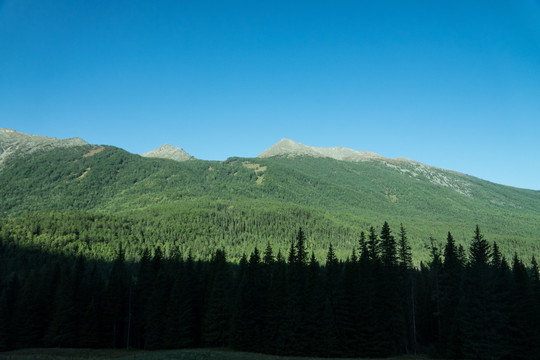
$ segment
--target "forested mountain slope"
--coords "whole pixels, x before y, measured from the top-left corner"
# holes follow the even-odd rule
[[[426,245],[431,237],[442,240],[450,230],[461,244],[466,245],[476,224],[481,226],[488,239],[499,242],[502,252],[510,256],[516,251],[522,256],[528,257],[539,251],[540,192],[498,185],[469,176],[431,167],[405,159],[394,160],[372,156],[353,161],[342,161],[327,157],[315,157],[303,154],[296,156],[279,155],[267,158],[231,158],[223,162],[196,160],[181,162],[163,159],[145,158],[111,146],[85,145],[67,148],[42,149],[27,155],[7,158],[0,172],[0,213],[2,217],[2,230],[6,236],[20,228],[39,227],[39,234],[21,231],[27,244],[39,243],[38,235],[58,236],[57,227],[61,228],[75,252],[90,253],[98,258],[119,244],[175,244],[182,249],[207,258],[216,247],[225,247],[233,259],[238,259],[243,252],[249,253],[256,246],[263,248],[268,241],[275,249],[285,251],[299,226],[304,227],[308,236],[308,247],[322,258],[331,241],[339,256],[347,256],[362,232],[387,220],[393,229],[398,229],[401,222],[406,227],[416,259],[424,259],[427,255]],[[93,242],[99,242],[104,250],[89,250]],[[112,229],[108,223],[123,224],[121,229]],[[127,249],[127,255],[136,256],[136,251]],[[84,235],[86,246],[79,246]]]

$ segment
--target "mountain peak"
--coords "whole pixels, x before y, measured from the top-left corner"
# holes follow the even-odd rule
[[[353,150],[345,147],[330,147],[332,148],[315,147],[302,144],[286,138],[284,138],[262,153],[258,155],[259,158],[263,158],[277,156],[285,156],[289,157],[304,156],[308,156],[320,158],[332,158],[338,160],[354,162],[376,159],[387,159],[382,156],[373,152]]]
[[[181,162],[196,159],[181,148],[177,147],[168,144],[164,144],[156,149],[146,153],[140,155],[144,157],[155,158],[169,159]]]
[[[0,164],[4,163],[10,157],[15,156],[29,154],[35,151],[50,149],[61,147],[70,147],[88,145],[88,143],[80,138],[58,139],[54,137],[48,137],[23,133],[7,128],[0,128]]]

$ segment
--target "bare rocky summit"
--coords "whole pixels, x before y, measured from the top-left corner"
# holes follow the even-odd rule
[[[268,157],[281,156],[293,157],[300,156],[308,156],[320,158],[330,158],[343,161],[357,162],[376,159],[379,160],[385,160],[386,158],[376,153],[365,151],[358,151],[343,147],[333,147],[329,148],[315,147],[302,144],[289,139],[284,138],[270,148],[257,156],[260,158],[264,158]]]
[[[192,160],[196,159],[181,148],[175,147],[168,144],[164,144],[158,148],[147,153],[141,154],[141,156],[151,158],[156,158],[169,159],[181,162],[184,161]]]
[[[89,144],[80,138],[58,139],[53,137],[49,137],[25,134],[8,128],[0,128],[0,166],[8,159],[13,156],[20,156],[32,153],[39,150],[49,150],[61,147],[71,147],[87,145]]]

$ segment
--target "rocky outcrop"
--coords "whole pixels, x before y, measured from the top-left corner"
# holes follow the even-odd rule
[[[20,156],[32,153],[39,150],[49,150],[61,147],[70,147],[88,145],[87,142],[79,138],[59,139],[52,137],[48,137],[21,133],[11,129],[4,128],[0,128],[0,165],[4,163],[8,158],[15,156]]]
[[[169,159],[181,162],[184,161],[192,160],[196,159],[181,148],[175,147],[168,144],[164,144],[158,148],[149,152],[142,154],[143,157],[156,158]]]

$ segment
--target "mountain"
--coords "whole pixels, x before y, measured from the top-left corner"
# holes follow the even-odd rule
[[[442,242],[450,230],[458,243],[467,248],[477,223],[489,241],[496,241],[506,256],[511,257],[515,251],[524,259],[539,253],[540,192],[499,185],[470,176],[403,159],[389,159],[342,148],[321,149],[283,140],[256,158],[230,158],[225,161],[192,160],[179,162],[140,156],[112,146],[83,145],[70,147],[53,147],[8,159],[0,172],[0,239],[15,239],[29,247],[52,243],[92,256],[112,255],[119,244],[126,246],[126,257],[137,257],[136,247],[161,245],[168,249],[178,246],[182,252],[207,258],[215,248],[225,247],[231,259],[239,259],[243,252],[250,253],[256,245],[261,250],[269,243],[277,251],[286,252],[299,227],[303,226],[308,238],[308,247],[322,260],[331,241],[338,256],[346,258],[357,244],[361,232],[367,232],[370,226],[378,228],[387,220],[396,234],[401,222],[406,227],[416,261],[428,259],[432,237]]]
[[[15,156],[20,156],[33,153],[33,152],[50,150],[56,148],[74,147],[75,146],[88,145],[85,141],[79,138],[59,139],[53,137],[49,137],[33,135],[18,132],[14,130],[5,128],[0,128],[0,166],[8,159]]]
[[[305,156],[316,158],[328,158],[341,161],[354,162],[375,161],[401,172],[405,176],[415,178],[422,177],[434,184],[453,189],[455,191],[464,195],[470,195],[470,186],[467,181],[465,175],[434,167],[404,158],[390,159],[375,153],[366,151],[358,151],[343,147],[336,147],[326,148],[309,146],[284,138],[270,148],[257,156],[259,158],[284,157],[291,159],[296,157]]]
[[[343,147],[339,147],[325,148],[309,146],[295,142],[289,139],[283,138],[283,139],[256,157],[261,158],[265,158],[277,156],[285,156],[291,158],[299,156],[309,156],[319,158],[330,158],[345,161],[353,161],[353,162],[377,159],[386,159],[383,157],[375,153],[366,151],[358,151]]]
[[[140,155],[149,158],[154,158],[169,159],[181,162],[182,161],[192,160],[196,159],[181,148],[175,147],[168,144],[164,144],[158,148],[149,152]]]

